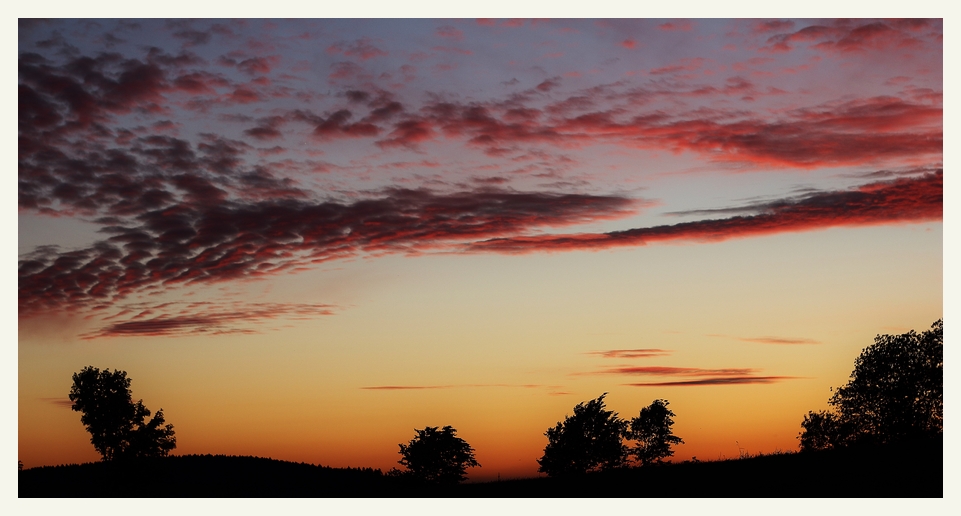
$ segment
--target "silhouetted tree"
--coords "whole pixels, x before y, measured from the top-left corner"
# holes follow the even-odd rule
[[[812,412],[805,415],[801,425],[803,430],[799,436],[801,450],[820,450],[831,449],[845,445],[845,435],[849,436],[850,432],[842,430],[842,423],[836,414],[828,411]]]
[[[140,400],[133,403],[130,388],[131,380],[126,377],[126,372],[118,370],[112,372],[108,369],[102,370],[88,366],[74,374],[69,399],[73,402],[72,409],[82,413],[81,420],[91,435],[91,442],[104,461],[141,457],[164,456],[177,446],[172,424],[165,424],[162,408],[149,421],[145,421],[151,413]]]
[[[456,436],[456,430],[450,426],[445,426],[440,430],[436,427],[426,427],[422,430],[415,430],[415,437],[407,445],[401,444],[399,453],[404,457],[398,462],[407,468],[407,474],[416,479],[433,484],[455,484],[465,479],[465,472],[468,467],[481,467],[475,458],[473,448],[464,440]]]
[[[937,320],[930,329],[919,334],[913,331],[899,335],[877,335],[874,344],[865,348],[855,362],[855,367],[847,384],[836,390],[829,402],[836,412],[809,412],[802,423],[802,431],[799,437],[801,450],[814,450],[840,447],[859,442],[867,442],[879,444],[943,436],[943,320]]]
[[[628,423],[618,417],[617,413],[605,409],[604,400],[606,392],[596,399],[580,403],[574,407],[572,416],[568,416],[554,427],[548,429],[545,433],[549,441],[544,451],[542,458],[538,459],[539,471],[555,477],[582,474],[590,471],[614,468],[624,465],[627,455],[627,449],[622,443],[621,438],[627,427]]]
[[[638,417],[631,419],[629,429],[624,433],[627,439],[637,441],[636,446],[629,451],[642,466],[654,463],[660,463],[663,459],[674,455],[671,445],[683,444],[683,440],[679,437],[674,435],[672,431],[674,412],[667,408],[668,400],[655,399],[650,406],[641,409]]]

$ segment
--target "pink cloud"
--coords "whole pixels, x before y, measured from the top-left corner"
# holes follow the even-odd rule
[[[658,28],[663,31],[691,31],[693,28],[693,23],[689,21],[683,21],[681,22],[669,22],[658,25]]]
[[[702,58],[691,58],[687,59],[682,59],[678,64],[652,69],[648,72],[652,75],[658,75],[682,72],[686,72],[696,70],[702,67],[706,60]]]
[[[351,42],[341,42],[330,45],[327,49],[327,53],[332,55],[341,54],[350,57],[356,57],[364,61],[378,57],[388,56],[388,52],[373,45],[373,40],[369,38],[362,38]]]

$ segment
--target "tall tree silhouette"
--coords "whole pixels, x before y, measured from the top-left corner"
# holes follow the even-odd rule
[[[667,408],[669,401],[660,399],[655,399],[650,406],[641,409],[638,417],[631,419],[629,428],[625,433],[626,438],[638,442],[630,452],[642,466],[654,463],[660,463],[663,459],[674,455],[671,445],[683,444],[683,440],[679,437],[674,435],[672,431],[674,412]]]
[[[426,427],[422,430],[415,430],[415,437],[407,445],[401,444],[399,453],[404,457],[398,462],[407,468],[409,476],[428,483],[441,484],[455,484],[465,479],[466,469],[470,467],[481,467],[475,458],[473,448],[464,440],[456,436],[456,430],[450,426],[445,426],[440,430],[436,427]]]
[[[100,370],[90,365],[74,374],[69,399],[73,402],[72,409],[81,413],[81,421],[91,435],[91,442],[104,461],[141,457],[164,456],[177,446],[172,424],[165,424],[162,408],[148,421],[151,413],[140,400],[133,402],[130,389],[131,379],[127,378],[125,371]]]
[[[543,457],[538,459],[539,467],[538,471],[546,473],[552,477],[582,474],[591,471],[620,467],[624,465],[627,455],[627,449],[622,443],[621,439],[628,423],[618,417],[617,413],[605,409],[604,400],[607,392],[595,399],[575,405],[572,415],[545,432],[549,442],[545,448]]]
[[[919,334],[913,331],[899,335],[878,335],[873,345],[866,347],[855,361],[855,367],[847,384],[837,390],[828,402],[836,411],[809,412],[805,417],[799,437],[801,450],[828,449],[861,442],[880,444],[943,436],[943,320],[938,319],[930,329]]]

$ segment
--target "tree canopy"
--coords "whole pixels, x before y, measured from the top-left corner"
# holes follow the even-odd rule
[[[604,399],[607,392],[595,399],[577,404],[573,410],[573,414],[545,432],[548,442],[543,455],[538,461],[539,465],[538,471],[546,473],[550,476],[567,476],[585,473],[591,471],[615,468],[624,465],[627,457],[627,449],[621,442],[628,423],[618,417],[617,413],[605,409]]]
[[[674,412],[667,408],[669,401],[660,399],[655,399],[650,406],[642,408],[638,417],[631,419],[629,428],[625,433],[626,438],[637,442],[630,452],[641,465],[660,463],[663,459],[674,455],[671,445],[683,444],[683,440],[679,437],[674,435],[672,431]]]
[[[406,467],[410,476],[424,482],[438,484],[455,484],[466,479],[466,468],[471,467],[481,467],[474,455],[474,449],[464,440],[456,436],[456,430],[450,426],[446,426],[439,430],[435,427],[426,427],[422,430],[415,430],[415,437],[407,445],[401,444],[399,453],[404,457],[398,462]]]
[[[866,347],[855,361],[855,367],[847,384],[836,390],[829,402],[834,411],[809,412],[804,419],[799,437],[801,450],[827,449],[865,442],[881,444],[940,436],[943,431],[943,320],[937,320],[930,329],[919,334],[913,331],[899,335],[878,335],[873,345]]]
[[[81,413],[81,421],[91,435],[91,442],[104,461],[142,457],[165,456],[177,446],[172,424],[165,424],[162,408],[151,418],[147,420],[151,413],[140,400],[133,402],[130,387],[131,381],[124,371],[117,370],[112,372],[108,369],[102,371],[91,365],[74,374],[69,399],[73,402],[72,409]]]

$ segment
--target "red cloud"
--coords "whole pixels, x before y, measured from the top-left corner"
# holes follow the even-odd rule
[[[451,137],[467,136],[469,143],[493,152],[504,148],[506,142],[533,142],[566,146],[576,146],[608,142],[635,147],[697,152],[716,160],[768,166],[788,166],[808,168],[844,164],[864,164],[890,158],[929,157],[942,154],[942,110],[940,106],[910,102],[893,97],[876,97],[799,109],[786,113],[778,120],[751,118],[743,113],[736,116],[722,112],[702,111],[685,115],[669,115],[661,111],[646,113],[620,108],[605,111],[581,112],[593,107],[593,96],[575,95],[564,101],[549,105],[546,110],[554,115],[551,119],[525,119],[512,116],[525,108],[513,104],[507,109],[493,105],[441,102],[428,105],[421,110],[426,116],[417,119],[418,137],[425,138],[435,126]],[[684,93],[690,95],[709,94],[756,95],[752,83],[737,77],[730,77],[722,90],[711,87],[703,92],[694,90]],[[659,92],[632,92],[626,98],[642,95],[659,95]],[[545,81],[539,89],[550,89],[555,84]],[[693,61],[683,66],[699,66]]]
[[[362,38],[350,43],[342,42],[331,45],[326,49],[329,54],[341,54],[351,57],[357,57],[365,61],[369,59],[388,55],[388,52],[374,46],[371,39],[367,38]]]
[[[685,367],[649,366],[624,366],[609,368],[589,374],[613,374],[636,375],[675,376],[700,376],[723,377],[743,377],[747,375],[751,375],[758,370],[752,369],[738,368],[716,369],[708,369]]]
[[[446,385],[397,385],[369,386],[359,387],[363,390],[426,390],[439,389],[462,388],[495,387],[503,387],[538,388],[542,387],[555,388],[558,386],[545,386],[537,384],[450,384]]]
[[[617,350],[595,351],[588,353],[606,358],[624,358],[628,359],[639,358],[646,358],[669,355],[673,351],[654,348],[644,348],[642,349],[623,349]]]
[[[196,95],[203,94],[216,94],[215,87],[228,87],[231,83],[221,77],[211,73],[196,71],[181,75],[173,81],[173,86],[178,89],[185,92]]]
[[[711,378],[692,380],[660,382],[632,383],[623,384],[621,385],[636,387],[664,387],[718,385],[764,384],[768,384],[778,382],[783,380],[798,379],[798,377],[786,376],[747,376],[743,377],[729,377]]]
[[[782,21],[780,20],[772,20],[768,21],[760,21],[756,22],[751,26],[755,33],[763,33],[779,31],[786,31],[792,29],[795,24],[793,21],[787,20]]]
[[[772,337],[768,336],[766,337],[740,338],[738,339],[747,342],[753,342],[766,344],[787,345],[797,345],[820,344],[820,342],[812,339],[800,338],[794,338]]]
[[[430,123],[422,119],[415,119],[411,118],[394,124],[394,130],[388,134],[388,138],[375,143],[382,148],[396,147],[414,147],[418,144],[433,138],[434,132]]]
[[[143,309],[140,313],[125,321],[113,323],[81,337],[85,339],[108,337],[151,336],[180,336],[201,334],[212,335],[232,333],[261,333],[249,325],[261,325],[264,321],[282,319],[290,320],[305,319],[334,314],[335,306],[321,304],[304,304],[260,303],[218,307],[208,303],[191,303],[178,312],[149,317],[159,310],[168,310],[173,305],[169,303],[164,305]]]
[[[664,376],[699,377],[695,379],[691,379],[656,382],[630,383],[622,385],[639,387],[666,386],[728,385],[733,384],[765,384],[797,377],[783,376],[760,376],[756,374],[759,370],[748,368],[732,368],[710,369],[687,367],[653,366],[622,366],[607,368],[599,371],[578,374],[602,374]]]
[[[769,38],[763,50],[783,52],[792,50],[795,43],[813,43],[812,48],[841,53],[862,52],[870,50],[881,51],[903,48],[921,48],[925,43],[903,30],[915,30],[914,25],[901,23],[900,19],[887,22],[869,22],[853,25],[844,20],[829,26],[812,25],[791,33],[778,34]],[[918,26],[926,27],[931,23],[927,20],[919,20]]]
[[[274,66],[276,66],[280,61],[280,56],[270,56],[266,57],[256,57],[247,59],[242,61],[237,64],[237,68],[242,71],[251,75],[260,74],[268,74]]]
[[[688,21],[684,21],[682,22],[669,22],[658,25],[658,28],[663,31],[690,31],[693,27],[692,22]]]
[[[683,71],[691,71],[696,70],[702,67],[706,60],[702,58],[691,58],[687,59],[682,59],[679,64],[671,65],[659,68],[651,69],[649,73],[652,75],[657,75],[680,72]]]
[[[371,253],[415,253],[434,249],[449,250],[454,242],[522,232],[532,228],[554,227],[622,217],[634,212],[638,202],[623,197],[514,192],[490,189],[444,195],[425,190],[392,190],[378,198],[363,199],[350,204],[335,202],[312,203],[285,197],[282,201],[222,202],[210,182],[184,173],[177,184],[187,192],[181,203],[139,213],[135,225],[106,227],[112,237],[85,250],[63,252],[45,247],[23,258],[19,268],[20,315],[36,314],[46,309],[84,308],[162,287],[260,277],[313,263]],[[214,323],[210,318],[192,319],[190,314],[151,322],[180,328]],[[144,332],[143,324],[113,328],[114,333],[131,329]]]
[[[517,253],[571,250],[594,250],[622,246],[638,246],[650,243],[683,240],[710,242],[733,238],[838,227],[937,221],[942,219],[943,173],[939,171],[914,178],[900,178],[892,181],[867,184],[853,190],[815,193],[797,199],[778,201],[750,207],[761,214],[706,220],[596,234],[577,234],[500,238],[469,244],[467,249],[477,252]]]
[[[619,92],[612,86],[593,88],[540,108],[528,106],[523,96],[507,102],[473,103],[431,102],[411,112],[382,92],[373,95],[353,89],[346,94],[351,110],[334,108],[330,117],[285,115],[283,119],[313,122],[318,138],[382,138],[374,143],[382,148],[399,147],[413,148],[441,133],[449,137],[467,137],[467,143],[495,156],[524,142],[567,147],[611,143],[632,147],[696,152],[713,160],[764,166],[814,167],[871,163],[886,159],[913,160],[941,155],[943,114],[939,91],[907,91],[912,101],[889,96],[833,102],[783,113],[778,116],[702,109],[680,114],[642,109],[651,99],[725,95],[753,98],[765,94],[744,78],[728,77],[722,86],[690,86]],[[30,159],[50,151],[51,130],[61,134],[89,128],[93,122],[104,123],[112,116],[135,109],[146,112],[161,110],[167,91],[195,95],[215,93],[215,88],[233,87],[218,100],[244,104],[257,103],[276,93],[257,83],[233,85],[217,75],[199,72],[181,73],[170,82],[159,62],[181,62],[181,58],[153,54],[151,63],[130,60],[119,63],[104,59],[81,59],[57,68],[35,53],[21,55],[19,102],[21,170],[30,171]],[[354,62],[333,63],[330,81],[367,81],[371,76]],[[281,138],[280,123],[270,123],[247,129],[245,135],[262,140]],[[704,59],[690,59],[651,71],[654,75],[694,70],[704,65]],[[217,99],[200,97],[187,100],[187,108],[207,109]],[[22,189],[21,206],[32,206],[45,200]],[[368,114],[353,122],[347,119],[358,103],[368,108]],[[556,91],[558,78],[542,81],[533,91]],[[252,71],[270,59],[248,60]],[[101,78],[97,81],[81,80],[80,73]],[[92,130],[84,134],[86,146],[95,135]],[[609,107],[598,112],[597,104]],[[520,116],[533,113],[551,116]]]

